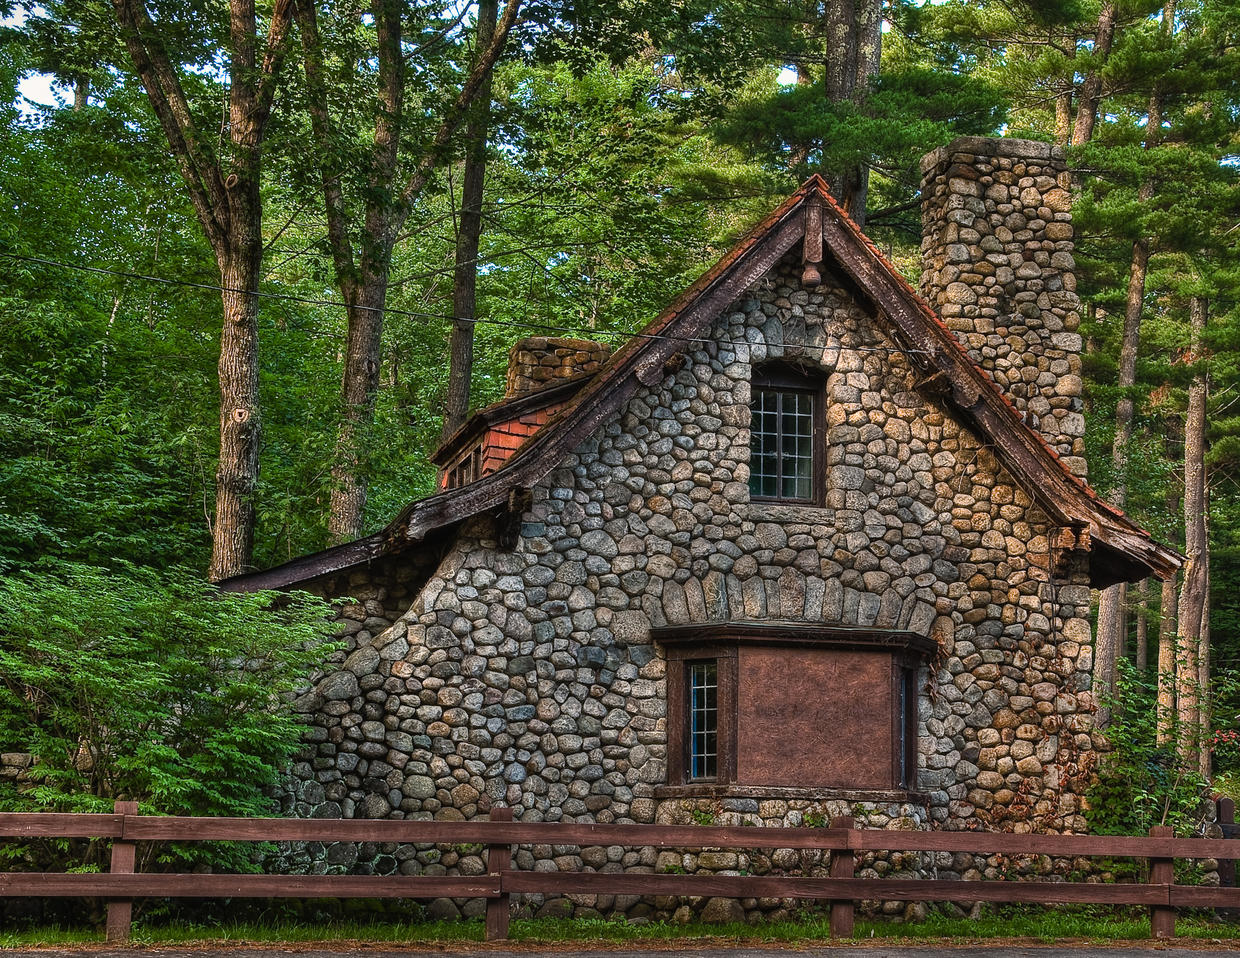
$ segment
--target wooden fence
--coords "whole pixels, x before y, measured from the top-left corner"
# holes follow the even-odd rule
[[[1153,937],[1173,937],[1178,907],[1240,907],[1240,888],[1175,885],[1173,869],[1175,859],[1229,859],[1238,847],[1230,841],[1174,838],[1169,827],[1152,827],[1149,837],[1129,837],[855,829],[852,817],[835,818],[827,828],[514,823],[511,808],[492,809],[489,820],[466,821],[255,819],[139,816],[135,802],[117,802],[114,814],[0,813],[0,838],[111,838],[111,872],[90,874],[0,873],[0,896],[108,898],[107,940],[128,940],[135,898],[409,898],[465,897],[486,899],[486,936],[490,940],[507,938],[511,896],[523,894],[605,894],[816,899],[829,901],[831,937],[851,936],[856,900],[1030,903],[1093,903],[1148,906]],[[440,844],[479,844],[487,847],[487,874],[477,877],[134,873],[136,842],[207,840]],[[773,848],[816,849],[830,852],[829,876],[533,872],[512,869],[515,846],[524,844],[682,848]],[[1148,882],[1133,884],[1052,881],[993,881],[856,879],[856,854],[869,851],[937,852],[1149,859]]]

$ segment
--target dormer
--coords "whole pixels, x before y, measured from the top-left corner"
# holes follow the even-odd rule
[[[587,340],[552,337],[531,337],[517,342],[510,350],[504,399],[475,413],[431,455],[431,459],[441,470],[440,489],[447,490],[464,486],[494,472],[502,466],[522,443],[550,420],[606,362],[611,352],[609,347]]]

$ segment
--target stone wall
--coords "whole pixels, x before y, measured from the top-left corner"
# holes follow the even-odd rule
[[[978,439],[935,400],[919,393],[907,358],[838,277],[828,271],[819,287],[801,288],[796,251],[718,319],[707,342],[687,353],[683,367],[637,397],[535,488],[515,551],[500,550],[488,518],[468,522],[416,596],[400,580],[400,570],[346,583],[358,602],[343,609],[350,648],[342,664],[299,700],[313,727],[286,810],[298,815],[461,819],[506,803],[521,821],[669,822],[699,813],[777,825],[848,812],[875,826],[1080,830],[1078,785],[1091,760],[1088,593],[1083,565],[1053,579],[1046,574],[1049,524]],[[666,661],[649,631],[661,625],[729,619],[790,619],[916,631],[936,638],[942,652],[922,685],[917,790],[854,797],[822,789],[795,795],[694,798],[667,791]],[[793,359],[824,377],[827,403],[827,496],[823,507],[752,504],[748,489],[750,379],[755,365],[776,358]],[[333,867],[408,873],[476,873],[483,859],[454,850],[339,848],[324,852]],[[522,868],[651,871],[661,866],[655,849],[561,849],[535,846],[517,854]],[[639,913],[650,904],[615,900],[578,906]],[[865,866],[897,872],[912,866],[900,856]],[[717,867],[728,863],[698,857],[678,867]]]
[[[510,349],[505,398],[511,398],[531,392],[550,384],[575,376],[594,372],[608,360],[611,351],[609,347],[588,340],[548,337],[529,337],[518,342]]]
[[[19,785],[29,782],[29,773],[35,762],[35,756],[28,753],[15,752],[0,754],[0,779],[7,779]]]
[[[964,137],[926,156],[922,162],[923,239],[922,244],[922,291],[978,364],[988,371],[1030,425],[1038,429],[1076,475],[1086,476],[1083,436],[1080,317],[1074,270],[1070,180],[1062,148],[1027,140]]]

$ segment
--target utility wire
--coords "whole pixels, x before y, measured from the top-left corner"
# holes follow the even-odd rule
[[[156,276],[128,271],[58,261],[45,258],[0,251],[0,255],[13,260],[62,269],[214,292],[231,292],[258,298],[316,306],[359,309],[418,319],[432,319],[561,333],[571,332],[592,335],[604,334],[651,340],[662,340],[684,343],[747,346],[756,345],[745,340],[737,341],[618,330],[594,327],[553,325],[531,321],[473,317],[456,317],[450,314],[410,310],[393,307],[351,306],[343,301],[313,298],[294,294],[246,290],[196,281]],[[789,344],[799,349],[816,348],[823,350],[844,348],[859,352],[896,353],[904,355],[930,355],[922,350],[899,347],[878,347],[830,345],[816,347],[800,344]]]

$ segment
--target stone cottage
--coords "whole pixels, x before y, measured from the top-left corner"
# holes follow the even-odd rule
[[[813,178],[614,355],[588,341],[534,338],[513,347],[506,399],[479,412],[437,451],[443,491],[410,505],[379,534],[226,583],[230,589],[299,588],[350,598],[340,613],[349,653],[298,702],[312,722],[289,813],[319,816],[469,818],[506,803],[521,821],[712,821],[787,825],[850,812],[868,826],[1082,831],[1081,795],[1098,743],[1092,730],[1090,588],[1173,573],[1181,558],[1098,498],[1086,483],[1069,176],[1058,148],[1023,140],[963,138],[923,160],[922,294],[917,294]],[[518,855],[520,868],[654,869],[654,850],[534,848]],[[381,871],[472,870],[482,863],[452,851],[437,860],[409,855],[348,863]]]

